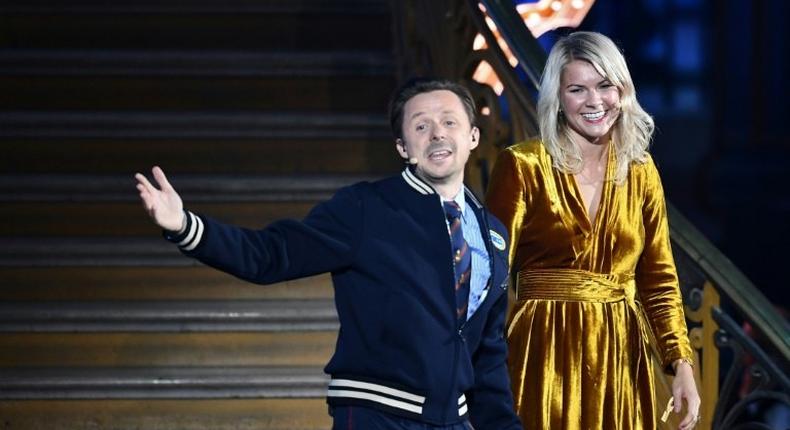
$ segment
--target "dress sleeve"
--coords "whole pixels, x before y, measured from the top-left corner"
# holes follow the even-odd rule
[[[652,159],[642,166],[644,170],[644,201],[642,210],[645,235],[644,248],[636,269],[636,280],[643,306],[657,341],[664,369],[671,369],[671,363],[680,358],[691,360],[693,356],[693,351],[689,342],[678,278],[671,247],[666,205],[660,177]]]
[[[486,206],[505,226],[509,235],[509,262],[512,266],[527,205],[527,195],[522,171],[514,153],[511,149],[506,149],[500,152],[492,172],[486,195]]]

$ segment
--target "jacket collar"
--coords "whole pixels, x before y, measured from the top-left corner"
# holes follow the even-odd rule
[[[411,168],[407,167],[403,170],[401,175],[408,185],[418,192],[424,195],[437,194],[433,187],[428,184],[421,179],[413,172]]]
[[[437,195],[435,189],[430,185],[418,177],[410,167],[406,167],[401,174],[402,177],[406,183],[408,185],[420,194],[427,195]],[[463,186],[467,202],[471,202],[475,205],[476,209],[481,209],[483,206],[476,197],[465,184]]]

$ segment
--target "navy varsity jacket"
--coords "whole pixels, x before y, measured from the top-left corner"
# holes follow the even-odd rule
[[[262,285],[331,271],[340,326],[336,350],[325,370],[331,377],[326,397],[329,405],[364,405],[434,425],[449,425],[469,418],[477,430],[522,429],[513,407],[506,362],[504,323],[507,304],[507,235],[505,227],[467,190],[465,199],[478,218],[490,257],[491,273],[487,294],[479,309],[462,325],[457,320],[450,239],[439,195],[408,168],[399,175],[372,183],[363,182],[339,190],[331,199],[314,207],[303,221],[281,220],[257,231],[227,225],[187,211],[187,228],[181,235],[168,237],[187,255],[246,280]]]

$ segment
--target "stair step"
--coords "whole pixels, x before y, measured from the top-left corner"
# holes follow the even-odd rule
[[[0,111],[0,143],[4,148],[4,157],[0,158],[0,174],[64,174],[133,172],[158,163],[169,172],[267,175],[332,174],[380,174],[399,170],[400,160],[394,149],[384,114],[334,113],[319,111],[303,112],[140,112],[56,112]]]
[[[333,331],[299,331],[295,332],[197,332],[175,333],[118,332],[74,333],[12,332],[0,333],[0,368],[15,367],[127,367],[172,366],[179,367],[212,366],[322,366],[326,364],[334,351],[337,333]]]
[[[158,236],[160,232],[142,209],[131,172],[127,175],[0,175],[0,236],[97,236]],[[372,177],[342,175],[282,176],[227,176],[184,174],[172,174],[169,178],[181,195],[189,209],[231,223],[251,228],[260,228],[273,221],[285,218],[302,219],[316,203],[329,199],[340,188]]]
[[[90,429],[137,430],[143,429],[156,430],[172,429],[185,430],[251,430],[256,429],[279,430],[324,430],[332,427],[325,399],[216,399],[194,400],[164,399],[116,400],[7,400],[0,402],[0,412],[5,430],[26,430],[35,429],[58,430]]]
[[[245,77],[189,77],[167,76],[114,77],[46,76],[8,76],[0,80],[0,90],[4,95],[0,102],[0,110],[101,110],[105,109],[136,110],[154,109],[161,110],[188,110],[323,109],[385,112],[391,90],[395,85],[394,78],[377,76],[360,76],[316,77],[284,76],[267,78]]]
[[[194,266],[200,263],[181,254],[175,246],[159,238],[49,238],[0,237],[0,267],[36,267],[59,266],[103,267],[114,266],[162,266],[166,267],[181,266]]]
[[[148,300],[152,301],[175,300],[295,300],[329,299],[333,297],[330,275],[326,274],[264,286],[258,286],[205,266],[188,267],[0,267],[0,300],[15,301],[54,300],[102,300],[106,301],[129,300]]]
[[[152,139],[30,139],[0,139],[4,153],[0,160],[0,174],[111,174],[126,173],[130,175],[154,165],[161,165],[167,173],[270,175],[328,174],[353,175],[377,175],[390,174],[401,169],[402,161],[396,152],[392,140],[354,139],[345,140],[329,139],[264,140],[254,139],[174,139],[170,140]]]
[[[192,368],[164,367],[160,368],[32,368],[0,369],[0,399],[163,399],[168,398],[211,399],[234,398],[324,398],[329,378],[317,367],[214,367]]]
[[[365,180],[373,180],[372,176],[350,175],[333,175],[247,176],[178,174],[169,177],[170,182],[176,185],[185,202],[206,203],[271,202],[302,202],[313,203],[330,198],[339,188]],[[57,203],[74,202],[78,203],[115,202],[139,202],[139,198],[134,188],[134,179],[129,175],[64,175],[49,174],[45,175],[0,175],[0,202],[48,202]]]
[[[323,111],[290,112],[286,111],[235,111],[231,112],[191,111],[170,112],[166,111],[1,111],[0,116],[0,139],[44,139],[49,138],[118,139],[319,139],[372,139],[377,140],[392,139],[385,114],[342,113]]]
[[[335,331],[340,327],[332,300],[224,300],[202,301],[198,300],[162,301],[135,300],[131,301],[38,301],[32,302],[6,301],[0,302],[0,332],[69,332],[74,333],[97,332],[152,332],[275,331]]]
[[[115,237],[117,241],[127,237],[141,237],[155,238],[161,236],[161,230],[152,223],[139,201],[134,202],[88,203],[35,202],[3,203],[0,209],[0,236],[13,237],[39,237],[56,236],[61,238],[87,236]],[[191,203],[195,200],[185,199],[190,210],[230,223],[254,229],[261,228],[276,220],[283,219],[302,219],[314,205],[314,202],[279,202],[275,201],[260,203]],[[130,182],[127,192],[137,197],[135,186]]]
[[[219,51],[107,50],[49,50],[45,49],[25,50],[0,49],[0,76],[74,76],[91,77],[122,76],[176,76],[181,78],[208,77],[244,77],[248,78],[275,77],[295,77],[382,76],[389,77],[393,75],[394,67],[391,55],[385,51],[325,51],[303,52]]]
[[[386,49],[391,42],[389,9],[385,1],[278,1],[274,2],[238,1],[227,2],[189,1],[170,1],[159,3],[151,0],[119,3],[94,1],[68,2],[4,2],[0,9],[4,24],[0,28],[0,38],[5,48],[86,49],[144,49],[155,46],[159,49],[276,49],[287,51],[306,49]]]

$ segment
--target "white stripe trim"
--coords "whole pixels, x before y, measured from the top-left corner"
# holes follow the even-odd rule
[[[465,394],[463,394],[459,397],[458,402],[458,404],[459,406],[465,403],[466,401]]]
[[[405,410],[421,415],[423,408],[419,406],[370,393],[364,392],[344,390],[330,390],[327,391],[327,397],[341,397],[363,399],[372,401],[387,405],[388,406]]]
[[[459,416],[462,416],[466,414],[468,410],[468,408],[466,404],[465,404],[460,408],[459,409]]]
[[[368,390],[375,391],[392,396],[399,397],[403,399],[422,404],[425,402],[425,397],[417,395],[404,391],[377,384],[365,382],[346,379],[332,379],[329,384],[330,387],[348,387]]]
[[[431,194],[435,194],[434,190],[430,186],[426,184],[412,173],[407,167],[402,173],[403,177],[410,186],[419,192],[425,195]]]
[[[431,194],[430,192],[425,190],[419,183],[414,180],[413,175],[409,174],[411,173],[407,171],[403,173],[403,176],[407,183],[408,184],[417,191],[424,195],[428,195]]]
[[[187,215],[189,218],[189,229],[184,239],[177,244],[180,247],[182,247],[189,243],[192,239],[196,230],[195,215],[188,211],[187,210]]]
[[[484,207],[483,206],[471,190],[465,185],[463,185],[464,195],[472,201],[478,209],[482,209]]]
[[[196,229],[196,233],[194,238],[192,242],[187,246],[183,248],[186,251],[191,251],[200,243],[204,229],[204,225],[200,217],[194,216],[197,225]]]

